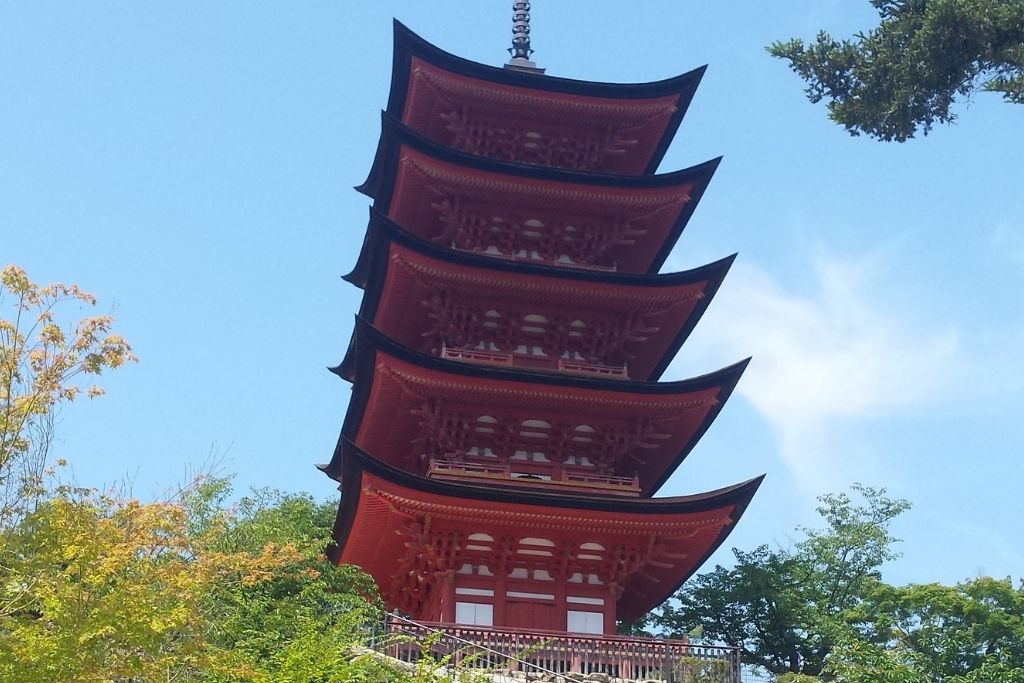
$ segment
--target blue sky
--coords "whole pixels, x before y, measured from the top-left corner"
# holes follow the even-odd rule
[[[142,361],[103,379],[109,396],[64,411],[56,447],[85,485],[127,481],[143,497],[178,482],[211,451],[224,453],[240,487],[269,486],[333,496],[332,484],[312,466],[330,457],[348,400],[349,386],[324,370],[342,358],[360,293],[338,278],[353,265],[366,223],[366,199],[353,191],[370,167],[390,81],[392,16],[444,49],[483,63],[503,64],[510,30],[510,2],[129,3],[3,3],[0,12],[0,261],[18,263],[38,281],[73,281],[96,293]],[[815,523],[815,495],[859,480],[915,502],[896,526],[905,556],[886,570],[890,581],[953,581],[979,574],[1022,575],[1022,502],[1024,287],[1024,109],[983,93],[957,108],[961,122],[900,146],[850,137],[803,97],[801,82],[762,48],[774,39],[812,36],[821,27],[845,36],[874,25],[868,2],[813,0],[766,3],[595,2],[536,0],[533,11],[535,59],[553,75],[592,80],[643,81],[664,78],[707,63],[710,67],[661,169],[671,171],[724,154],[723,163],[665,269],[684,269],[739,251],[737,264],[665,378],[702,374],[752,354],[753,362],[728,407],[662,492],[671,496],[724,486],[766,471],[767,480],[727,545],[786,544],[795,526]]]

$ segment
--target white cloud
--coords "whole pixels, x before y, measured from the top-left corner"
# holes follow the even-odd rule
[[[956,371],[957,337],[954,331],[921,330],[912,320],[911,311],[898,310],[876,260],[845,261],[821,253],[813,259],[816,286],[810,294],[787,291],[770,274],[748,263],[737,262],[686,348],[686,360],[719,365],[752,354],[753,360],[737,389],[768,421],[777,435],[780,454],[802,488],[817,492],[864,474],[866,452],[855,437],[863,419],[903,411],[930,401],[946,388]]]

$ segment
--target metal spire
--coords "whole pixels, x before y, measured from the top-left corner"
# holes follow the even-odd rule
[[[540,74],[544,73],[544,69],[540,68],[529,58],[533,51],[530,45],[530,2],[526,1],[515,0],[512,5],[513,11],[512,46],[508,51],[513,57],[505,64],[505,68]]]

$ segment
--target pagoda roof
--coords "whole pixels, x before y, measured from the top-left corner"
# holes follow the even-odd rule
[[[723,542],[741,516],[763,479],[763,475],[731,487],[696,495],[654,499],[621,499],[610,497],[570,498],[539,491],[504,489],[440,481],[406,473],[375,458],[345,440],[342,495],[335,526],[336,547],[331,558],[340,564],[356,564],[385,585],[419,543],[426,542],[428,531],[455,534],[456,542],[448,546],[450,557],[431,555],[430,580],[435,571],[454,570],[462,560],[466,536],[475,532],[547,537],[563,548],[594,540],[605,548],[603,557],[595,558],[594,569],[623,589],[617,603],[619,618],[629,619],[642,616],[669,597]]]
[[[463,144],[468,148],[474,148],[472,134],[460,139],[458,132],[459,114],[477,117],[470,122],[480,125],[480,119],[493,122],[490,138],[496,130],[507,135],[519,131],[527,137],[513,137],[501,146],[501,152],[524,155],[524,143],[545,133],[553,140],[564,139],[568,128],[583,139],[573,141],[573,152],[582,147],[589,151],[583,161],[607,171],[625,174],[647,174],[655,172],[681,122],[705,70],[704,66],[673,78],[647,83],[611,83],[586,81],[525,73],[472,62],[444,51],[420,37],[396,20],[394,27],[394,55],[388,112],[428,137],[448,146]],[[604,154],[593,154],[595,142],[611,142]],[[576,155],[569,154],[567,162],[579,161]]]
[[[358,315],[400,343],[416,347],[441,343],[427,332],[437,325],[437,314],[427,307],[432,295],[475,305],[481,315],[489,309],[503,309],[508,319],[509,306],[522,308],[517,317],[536,311],[558,315],[567,329],[571,321],[589,317],[608,326],[609,352],[625,358],[631,378],[653,381],[660,377],[709,304],[736,255],[684,272],[657,275],[616,273],[584,269],[546,266],[495,258],[436,246],[413,235],[371,208],[370,224],[357,264],[346,280],[367,290]],[[521,342],[530,343],[530,335],[520,334]],[[558,354],[569,347],[550,349]],[[619,321],[633,321],[628,326]]]
[[[487,205],[492,213],[501,215],[503,208],[525,216],[555,214],[582,224],[591,219],[605,228],[618,223],[627,223],[631,230],[615,245],[615,254],[625,272],[658,272],[696,207],[720,162],[720,157],[683,170],[649,176],[620,176],[567,170],[494,160],[468,154],[432,142],[385,113],[382,117],[382,131],[373,165],[366,181],[356,189],[374,199],[373,206],[406,229],[425,239],[433,239],[443,227],[441,211],[445,203],[475,201]]]
[[[342,439],[350,439],[361,448],[388,458],[390,463],[412,469],[421,466],[420,457],[437,421],[454,420],[469,430],[482,415],[517,428],[524,419],[540,419],[569,434],[560,438],[572,448],[596,457],[605,443],[610,442],[619,471],[638,478],[640,495],[652,495],[687,456],[718,415],[746,367],[748,359],[704,376],[674,382],[641,382],[529,372],[448,360],[420,353],[394,341],[362,319],[357,319],[351,350],[344,363],[331,371],[353,382],[353,392],[342,429]],[[330,477],[339,477],[342,464],[341,440],[330,462],[322,468]],[[585,444],[571,443],[581,425],[586,425],[593,440]]]

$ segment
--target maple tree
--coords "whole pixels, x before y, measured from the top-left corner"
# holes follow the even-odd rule
[[[75,319],[73,313],[83,307],[94,308],[97,302],[94,296],[75,285],[58,283],[41,286],[32,281],[22,268],[8,264],[0,273],[0,310],[9,309],[9,319],[0,314],[0,526],[8,525],[26,510],[26,506],[39,491],[51,444],[54,418],[61,405],[84,395],[93,398],[103,394],[103,389],[94,383],[82,383],[83,379],[123,365],[136,359],[128,342],[112,330],[114,319],[108,315],[92,315]]]

